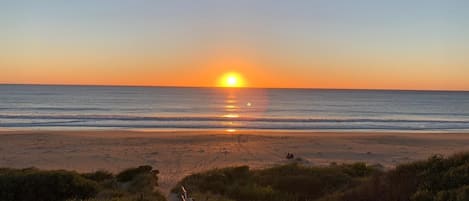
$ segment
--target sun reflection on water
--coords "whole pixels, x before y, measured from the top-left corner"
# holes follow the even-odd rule
[[[265,109],[268,103],[268,97],[264,90],[254,89],[241,89],[225,88],[221,91],[221,99],[219,103],[218,110],[218,117],[222,120],[218,123],[222,126],[222,131],[227,132],[232,132],[241,130],[257,123],[257,122],[251,120],[261,117],[265,114]]]
[[[237,114],[226,114],[222,116],[225,118],[237,118],[241,117]]]
[[[229,99],[225,100],[225,103],[229,104],[233,104],[237,103],[237,100],[232,99]]]
[[[240,118],[240,116],[239,112],[241,108],[238,104],[239,101],[235,93],[235,91],[230,90],[227,95],[224,101],[225,105],[224,104],[223,109],[224,115],[223,113],[221,117],[235,120],[236,118]],[[224,127],[228,127],[224,131],[231,133],[236,132],[236,126],[240,124],[237,122],[235,123],[231,121],[229,122],[222,123]]]

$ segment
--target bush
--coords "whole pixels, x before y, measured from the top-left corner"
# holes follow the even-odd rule
[[[341,200],[349,200],[353,199],[367,201],[379,200],[386,201],[405,200],[428,201],[469,200],[469,164],[469,153],[458,153],[447,158],[437,155],[433,156],[426,160],[400,165],[395,168],[381,175],[377,175],[358,186],[351,189],[344,193]]]
[[[141,166],[141,167],[129,169],[121,172],[119,178],[106,171],[99,171],[91,173],[79,174],[75,172],[62,170],[54,171],[44,171],[33,168],[23,169],[10,169],[6,168],[0,169],[0,201],[54,201],[71,200],[108,201],[112,200],[119,201],[166,201],[165,197],[159,192],[155,191],[154,188],[157,184],[157,175],[158,171],[149,166]]]
[[[136,168],[130,168],[123,171],[119,173],[116,177],[119,182],[128,182],[130,181],[135,177],[141,174],[148,174],[152,173],[152,169],[154,169],[150,166],[140,166]]]
[[[173,192],[177,192],[182,184],[193,193],[202,198],[215,194],[221,195],[225,200],[248,200],[252,201],[261,200],[281,201],[288,200],[313,200],[334,192],[339,191],[346,188],[350,185],[359,181],[361,177],[366,177],[370,176],[377,171],[363,164],[339,165],[335,165],[328,167],[306,167],[295,163],[286,165],[278,166],[262,170],[251,170],[246,166],[218,169],[190,176],[183,179],[177,187],[173,189]]]
[[[369,166],[363,163],[345,164],[339,165],[334,163],[326,167],[306,167],[296,163],[259,170],[250,170],[246,166],[213,170],[189,176],[183,179],[172,192],[177,192],[180,185],[184,185],[193,194],[203,199],[215,197],[213,200],[260,201],[260,200],[279,201],[313,200],[324,201],[348,201],[352,200],[367,201],[395,201],[399,200],[420,201],[469,201],[469,152],[456,154],[446,158],[440,155],[436,155],[424,160],[400,165],[393,169],[386,172],[381,171],[379,166]]]
[[[40,171],[36,169],[24,169],[20,170],[8,169],[2,169],[0,172],[0,200],[30,201],[32,200],[43,201],[55,201],[73,198],[86,199],[94,196],[99,192],[99,187],[97,183],[82,177],[77,172],[63,171]]]
[[[82,174],[82,176],[88,179],[98,182],[102,182],[106,180],[112,179],[114,178],[113,174],[107,171],[103,170],[100,170],[95,172]]]
[[[410,200],[413,201],[433,201],[433,196],[434,198],[433,194],[428,191],[424,190],[425,191],[418,191],[414,194],[411,196]]]

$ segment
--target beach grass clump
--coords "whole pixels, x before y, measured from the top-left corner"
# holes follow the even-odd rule
[[[40,170],[35,168],[19,169],[14,169],[6,168],[0,169],[0,200],[11,201],[60,201],[64,200],[73,201],[134,201],[166,201],[165,197],[159,192],[154,189],[158,186],[158,171],[149,166],[139,166],[141,167],[127,169],[115,175],[109,172],[101,170],[95,172],[80,174],[74,171],[56,170],[52,171]]]

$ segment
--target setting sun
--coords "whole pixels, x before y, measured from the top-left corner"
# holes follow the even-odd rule
[[[218,83],[219,88],[220,87],[244,87],[245,85],[245,83],[241,75],[237,73],[233,72],[232,72],[224,74],[219,80]]]

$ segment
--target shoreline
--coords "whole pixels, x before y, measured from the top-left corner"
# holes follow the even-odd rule
[[[143,165],[150,165],[160,170],[160,188],[167,193],[179,180],[188,175],[215,168],[221,168],[229,166],[248,165],[253,168],[260,168],[287,163],[285,153],[289,152],[302,159],[305,164],[314,165],[326,165],[332,162],[341,163],[364,162],[370,164],[380,164],[386,168],[391,168],[398,164],[423,159],[435,154],[449,155],[456,152],[469,150],[469,133],[422,133],[390,132],[311,132],[257,131],[240,131],[232,132],[199,130],[181,131],[148,131],[104,130],[96,131],[23,130],[19,131],[0,131],[0,167],[24,168],[33,166],[42,169],[63,169],[87,172],[103,169],[115,172],[128,168]]]
[[[354,135],[358,134],[365,135],[408,135],[412,134],[435,135],[433,134],[442,135],[456,135],[465,134],[469,135],[469,131],[462,130],[450,131],[415,130],[410,131],[406,130],[399,131],[393,130],[392,131],[386,130],[332,130],[334,129],[313,130],[263,129],[182,129],[122,129],[118,128],[114,129],[32,129],[28,128],[20,129],[15,128],[11,129],[0,128],[0,135],[17,134],[36,134],[40,133],[83,136],[90,135],[97,137],[111,134],[119,136],[125,135],[148,136],[150,137],[149,134],[156,134],[155,137],[160,136],[176,136],[199,135],[261,135],[274,136],[278,135],[301,136],[310,136],[330,134],[333,135]],[[234,131],[227,131],[229,130],[236,130]]]

